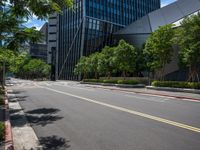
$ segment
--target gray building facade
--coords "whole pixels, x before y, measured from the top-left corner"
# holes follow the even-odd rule
[[[160,0],[74,0],[74,9],[69,9],[63,10],[62,15],[51,17],[49,21],[49,31],[48,50],[51,56],[50,55],[49,59],[55,67],[55,75],[57,79],[77,80],[79,77],[74,75],[74,68],[81,56],[87,56],[95,52],[99,51],[106,45],[112,44],[112,34],[123,28],[127,25],[135,21],[149,13],[160,8]]]

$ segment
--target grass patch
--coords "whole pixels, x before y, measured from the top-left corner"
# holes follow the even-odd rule
[[[198,82],[186,82],[172,81],[153,81],[152,84],[152,86],[159,87],[166,87],[179,88],[183,88],[196,89],[200,89],[200,83]]]
[[[0,122],[0,141],[3,141],[5,137],[5,124],[2,122]]]

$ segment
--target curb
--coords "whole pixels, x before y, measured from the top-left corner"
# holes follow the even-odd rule
[[[146,86],[143,84],[138,84],[134,85],[128,84],[120,84],[106,83],[97,83],[93,82],[95,83],[91,82],[80,82],[80,84],[84,84],[95,85],[108,86],[112,86],[124,88],[143,88]]]
[[[7,91],[5,90],[6,91],[5,94],[5,129],[6,127],[5,134],[5,150],[14,150],[14,144],[13,140],[12,129],[10,121],[9,110],[8,100]]]
[[[194,98],[182,96],[175,96],[164,94],[153,93],[145,92],[141,92],[132,90],[122,89],[118,89],[103,87],[94,87],[93,85],[93,88],[100,88],[105,89],[118,91],[131,92],[141,94],[143,94],[155,96],[160,96],[172,98],[175,98],[183,100],[186,99],[184,100],[189,100],[193,101],[200,102],[200,98]]]
[[[189,89],[181,88],[177,88],[163,87],[148,86],[146,86],[147,89],[151,89],[160,91],[164,91],[179,92],[183,92],[196,94],[200,94],[200,90],[194,89]]]

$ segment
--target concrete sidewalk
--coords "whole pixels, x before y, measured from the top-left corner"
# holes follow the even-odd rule
[[[30,125],[29,125],[26,117],[18,101],[19,97],[17,94],[13,94],[14,92],[12,89],[8,90],[8,95],[10,112],[10,116],[11,120],[13,137],[14,145],[14,149],[17,150],[21,150],[25,149],[29,150],[33,149],[34,150],[38,150],[42,148],[39,145],[38,139],[34,131]]]

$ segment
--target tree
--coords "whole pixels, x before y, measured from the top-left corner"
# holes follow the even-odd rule
[[[76,75],[82,75],[83,73],[83,79],[86,79],[87,78],[87,74],[88,74],[90,70],[89,69],[89,58],[84,56],[82,56],[79,61],[75,67],[74,72]]]
[[[33,17],[34,14],[36,16],[40,19],[44,19],[48,18],[49,14],[51,14],[55,12],[60,13],[62,9],[68,7],[72,7],[73,3],[73,0],[1,0],[0,4],[1,6],[5,6],[5,5],[10,8],[10,9],[15,16],[19,18],[20,17],[29,19]]]
[[[101,50],[103,51],[99,54],[98,69],[99,73],[102,74],[106,75],[109,79],[110,78],[111,74],[115,72],[116,72],[116,65],[114,61],[114,57],[113,57],[114,55],[115,47],[112,47],[106,46]]]
[[[119,45],[117,46],[115,51],[114,52],[114,61],[117,67],[117,70],[122,72],[122,74],[124,78],[126,77],[128,72],[134,72],[136,68],[136,61],[137,55],[137,51],[135,47],[127,43],[123,40],[120,40]]]
[[[183,65],[189,68],[189,76],[188,81],[196,81],[196,79],[199,83],[199,76],[198,71],[200,64],[200,13],[196,14],[198,15],[194,15],[190,17],[185,18],[181,23],[181,27],[178,30],[178,38],[180,49],[180,58],[182,65]]]
[[[173,54],[173,47],[172,47],[174,43],[173,40],[175,33],[173,28],[173,25],[167,25],[160,27],[150,35],[150,36],[147,40],[146,44],[145,45],[144,53],[147,59],[147,65],[152,72],[153,72],[156,70],[160,70],[160,79],[163,80],[164,78],[164,71],[166,64],[170,62]]]
[[[147,71],[147,68],[145,56],[143,52],[143,48],[136,48],[137,53],[136,62],[136,66],[135,70],[136,74],[140,77],[142,77],[141,74],[142,76],[142,71]]]
[[[73,1],[74,0],[1,0],[0,3],[0,8],[6,8],[0,11],[0,42],[3,41],[4,45],[0,45],[1,47],[1,52],[3,51],[9,55],[9,51],[12,50],[16,56],[17,54],[22,47],[24,46],[23,45],[30,42],[35,42],[39,41],[42,37],[41,33],[34,28],[26,28],[21,25],[26,22],[34,16],[35,16],[39,19],[47,19],[49,15],[56,12],[57,13],[61,13],[61,9],[68,7],[72,7]],[[3,75],[1,70],[0,75],[1,78]],[[4,61],[1,56],[0,61]],[[46,67],[46,72],[48,72],[47,69]]]
[[[50,71],[50,66],[41,60],[39,59],[30,59],[28,63],[23,66],[23,70],[25,73],[25,77],[28,79],[35,79],[44,78],[48,78]]]
[[[95,74],[95,77],[97,80],[98,76],[98,65],[99,57],[100,53],[98,52],[91,54],[88,59],[89,63],[88,62],[89,67],[88,65],[89,68],[89,72],[91,72]]]
[[[11,51],[7,49],[1,47],[0,50],[0,82],[2,86],[4,82],[5,71],[9,68],[6,66],[9,66],[12,62],[14,58],[14,53]]]

